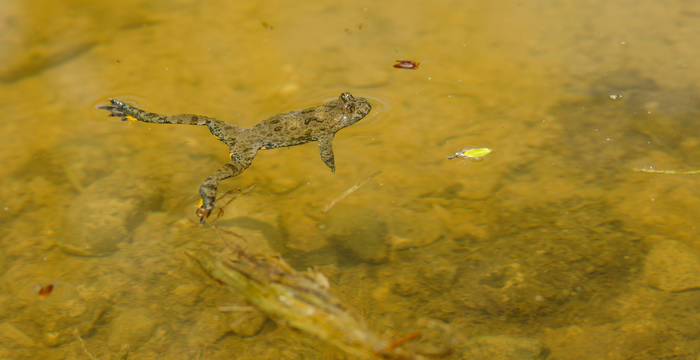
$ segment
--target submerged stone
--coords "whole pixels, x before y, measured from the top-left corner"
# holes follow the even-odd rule
[[[673,240],[665,240],[653,247],[647,256],[644,268],[644,277],[649,286],[666,291],[676,292],[696,289],[700,289],[700,257],[688,246],[680,242]]]
[[[130,349],[135,349],[148,341],[152,336],[157,323],[153,315],[144,309],[132,308],[126,308],[116,317],[112,323],[108,340],[108,347],[114,351],[118,351],[123,345],[128,345]]]
[[[470,339],[464,346],[461,359],[473,359],[496,360],[506,359],[513,360],[535,360],[547,358],[549,351],[539,340],[523,337],[517,337],[502,335],[494,336],[482,336]]]
[[[380,215],[370,209],[363,207],[339,204],[330,210],[325,220],[325,232],[330,243],[337,247],[340,251],[339,260],[375,263],[381,263],[387,261],[389,250],[387,239],[387,225]]]
[[[65,222],[65,236],[60,241],[67,252],[80,255],[107,255],[117,250],[120,243],[129,241],[132,231],[145,217],[145,212],[154,207],[159,201],[157,187],[126,174],[118,171],[93,183],[75,198],[68,210]]]

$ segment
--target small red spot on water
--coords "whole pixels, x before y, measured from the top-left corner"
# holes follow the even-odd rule
[[[413,61],[409,60],[396,60],[396,63],[392,66],[396,68],[407,69],[413,69],[413,70],[417,69],[420,63],[418,62]]]
[[[53,284],[50,284],[43,286],[39,289],[38,293],[38,297],[41,299],[43,299],[49,296],[53,290],[54,289],[54,285]]]

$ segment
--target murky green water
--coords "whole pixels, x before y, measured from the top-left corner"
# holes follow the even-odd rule
[[[2,110],[0,158],[0,358],[98,359],[337,359],[345,355],[298,332],[258,319],[253,337],[231,333],[244,316],[229,309],[243,301],[207,277],[184,254],[185,249],[220,246],[242,235],[251,251],[278,253],[299,270],[312,266],[329,277],[333,292],[365,318],[370,327],[391,339],[420,328],[433,345],[450,346],[456,359],[696,359],[700,352],[700,194],[700,175],[672,175],[637,172],[635,168],[690,170],[700,168],[700,31],[700,2],[543,2],[295,1],[257,2],[124,1],[113,3],[34,1],[0,2],[0,106]],[[248,127],[275,114],[318,104],[345,91],[369,98],[375,107],[369,117],[337,134],[334,144],[337,171],[333,176],[319,158],[317,144],[260,152],[250,170],[220,185],[221,193],[242,188],[216,222],[220,231],[198,225],[194,214],[200,182],[228,159],[226,149],[203,128],[122,122],[95,108],[113,96],[157,113],[200,113]],[[480,162],[446,157],[468,147],[488,147],[495,150]],[[418,70],[393,69],[396,58],[420,61]],[[38,296],[40,287],[54,285],[49,296]]]

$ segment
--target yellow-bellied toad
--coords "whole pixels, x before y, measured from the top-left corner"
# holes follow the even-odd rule
[[[213,135],[230,147],[231,162],[224,165],[203,181],[199,190],[203,202],[196,212],[202,223],[214,207],[217,186],[220,181],[238,175],[250,166],[258,150],[292,146],[314,141],[319,141],[321,159],[334,172],[335,168],[332,141],[336,132],[364,118],[371,110],[371,104],[364,98],[356,98],[348,93],[342,93],[337,99],[318,106],[277,115],[265,120],[250,128],[244,128],[212,118],[200,115],[184,114],[168,116],[145,111],[115,99],[110,99],[111,105],[99,107],[111,111],[110,116],[121,117],[124,121],[129,116],[144,122],[170,124],[206,125]]]

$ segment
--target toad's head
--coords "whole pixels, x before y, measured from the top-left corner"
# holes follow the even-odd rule
[[[371,110],[371,105],[366,99],[358,97],[358,98],[353,97],[350,93],[342,93],[338,99],[338,105],[342,107],[342,127],[347,127],[357,122],[366,116]]]

